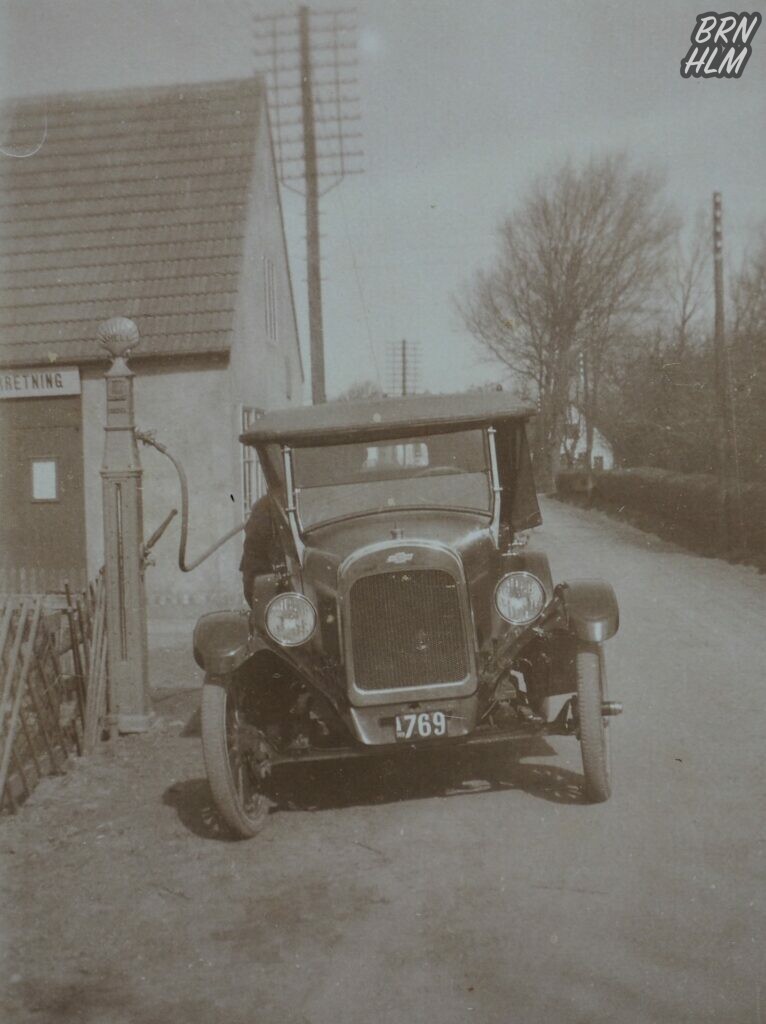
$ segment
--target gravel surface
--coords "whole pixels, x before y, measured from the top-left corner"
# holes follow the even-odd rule
[[[146,735],[124,738],[63,776],[43,782],[20,814],[0,821],[2,904],[2,1021],[105,1024],[398,1024],[402,1022],[508,1024],[592,1024],[596,1022],[764,1024],[766,931],[764,916],[764,746],[766,581],[753,570],[692,555],[597,513],[546,502],[544,537],[556,579],[602,576],[615,584],[622,608],[621,632],[608,648],[611,695],[625,703],[625,714],[611,725],[615,794],[604,806],[582,804],[579,753],[574,739],[532,740],[515,752],[336,767],[284,775],[281,805],[262,834],[250,842],[229,841],[217,825],[204,775],[199,737],[197,675],[181,633],[158,640],[152,662],[158,724]]]

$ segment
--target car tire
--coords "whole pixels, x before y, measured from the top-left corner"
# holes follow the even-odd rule
[[[577,708],[578,730],[584,776],[584,793],[588,802],[595,803],[607,801],[611,795],[610,772],[610,756],[608,732],[602,713],[602,703],[607,697],[607,683],[603,648],[598,645],[582,645],[577,649],[575,662],[577,693]]]
[[[238,699],[240,686],[234,678],[229,677],[206,678],[202,691],[201,724],[203,755],[207,776],[218,812],[230,829],[240,838],[251,838],[264,827],[269,813],[270,802],[260,790],[259,782],[241,750],[239,725],[241,721],[240,703]]]

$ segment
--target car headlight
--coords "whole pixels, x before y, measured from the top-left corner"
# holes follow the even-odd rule
[[[298,593],[290,592],[277,595],[268,605],[265,616],[265,624],[270,637],[282,646],[297,646],[307,641],[315,631],[317,616],[314,607],[306,597]]]
[[[513,625],[525,625],[536,619],[545,606],[545,590],[539,579],[530,573],[523,571],[509,573],[499,581],[495,589],[494,598],[496,609],[502,618]]]

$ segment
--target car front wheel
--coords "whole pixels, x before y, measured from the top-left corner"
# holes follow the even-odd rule
[[[261,790],[261,781],[254,758],[251,738],[254,728],[244,719],[244,685],[231,676],[206,678],[202,694],[201,717],[203,754],[207,775],[217,809],[226,823],[240,838],[251,838],[265,825],[271,803]]]
[[[577,709],[578,729],[585,783],[584,787],[585,795],[589,802],[605,802],[611,794],[610,776],[610,757],[608,733],[602,710],[602,702],[607,698],[607,684],[603,649],[598,644],[578,647],[576,655]]]

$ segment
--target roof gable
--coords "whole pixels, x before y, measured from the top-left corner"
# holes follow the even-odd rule
[[[52,361],[84,363],[104,358],[94,336],[97,323],[113,315],[129,316],[137,322],[143,340],[137,357],[227,352],[230,347],[257,131],[263,104],[262,86],[256,78],[236,81],[19,100],[1,109],[0,120],[0,364],[17,365]]]

